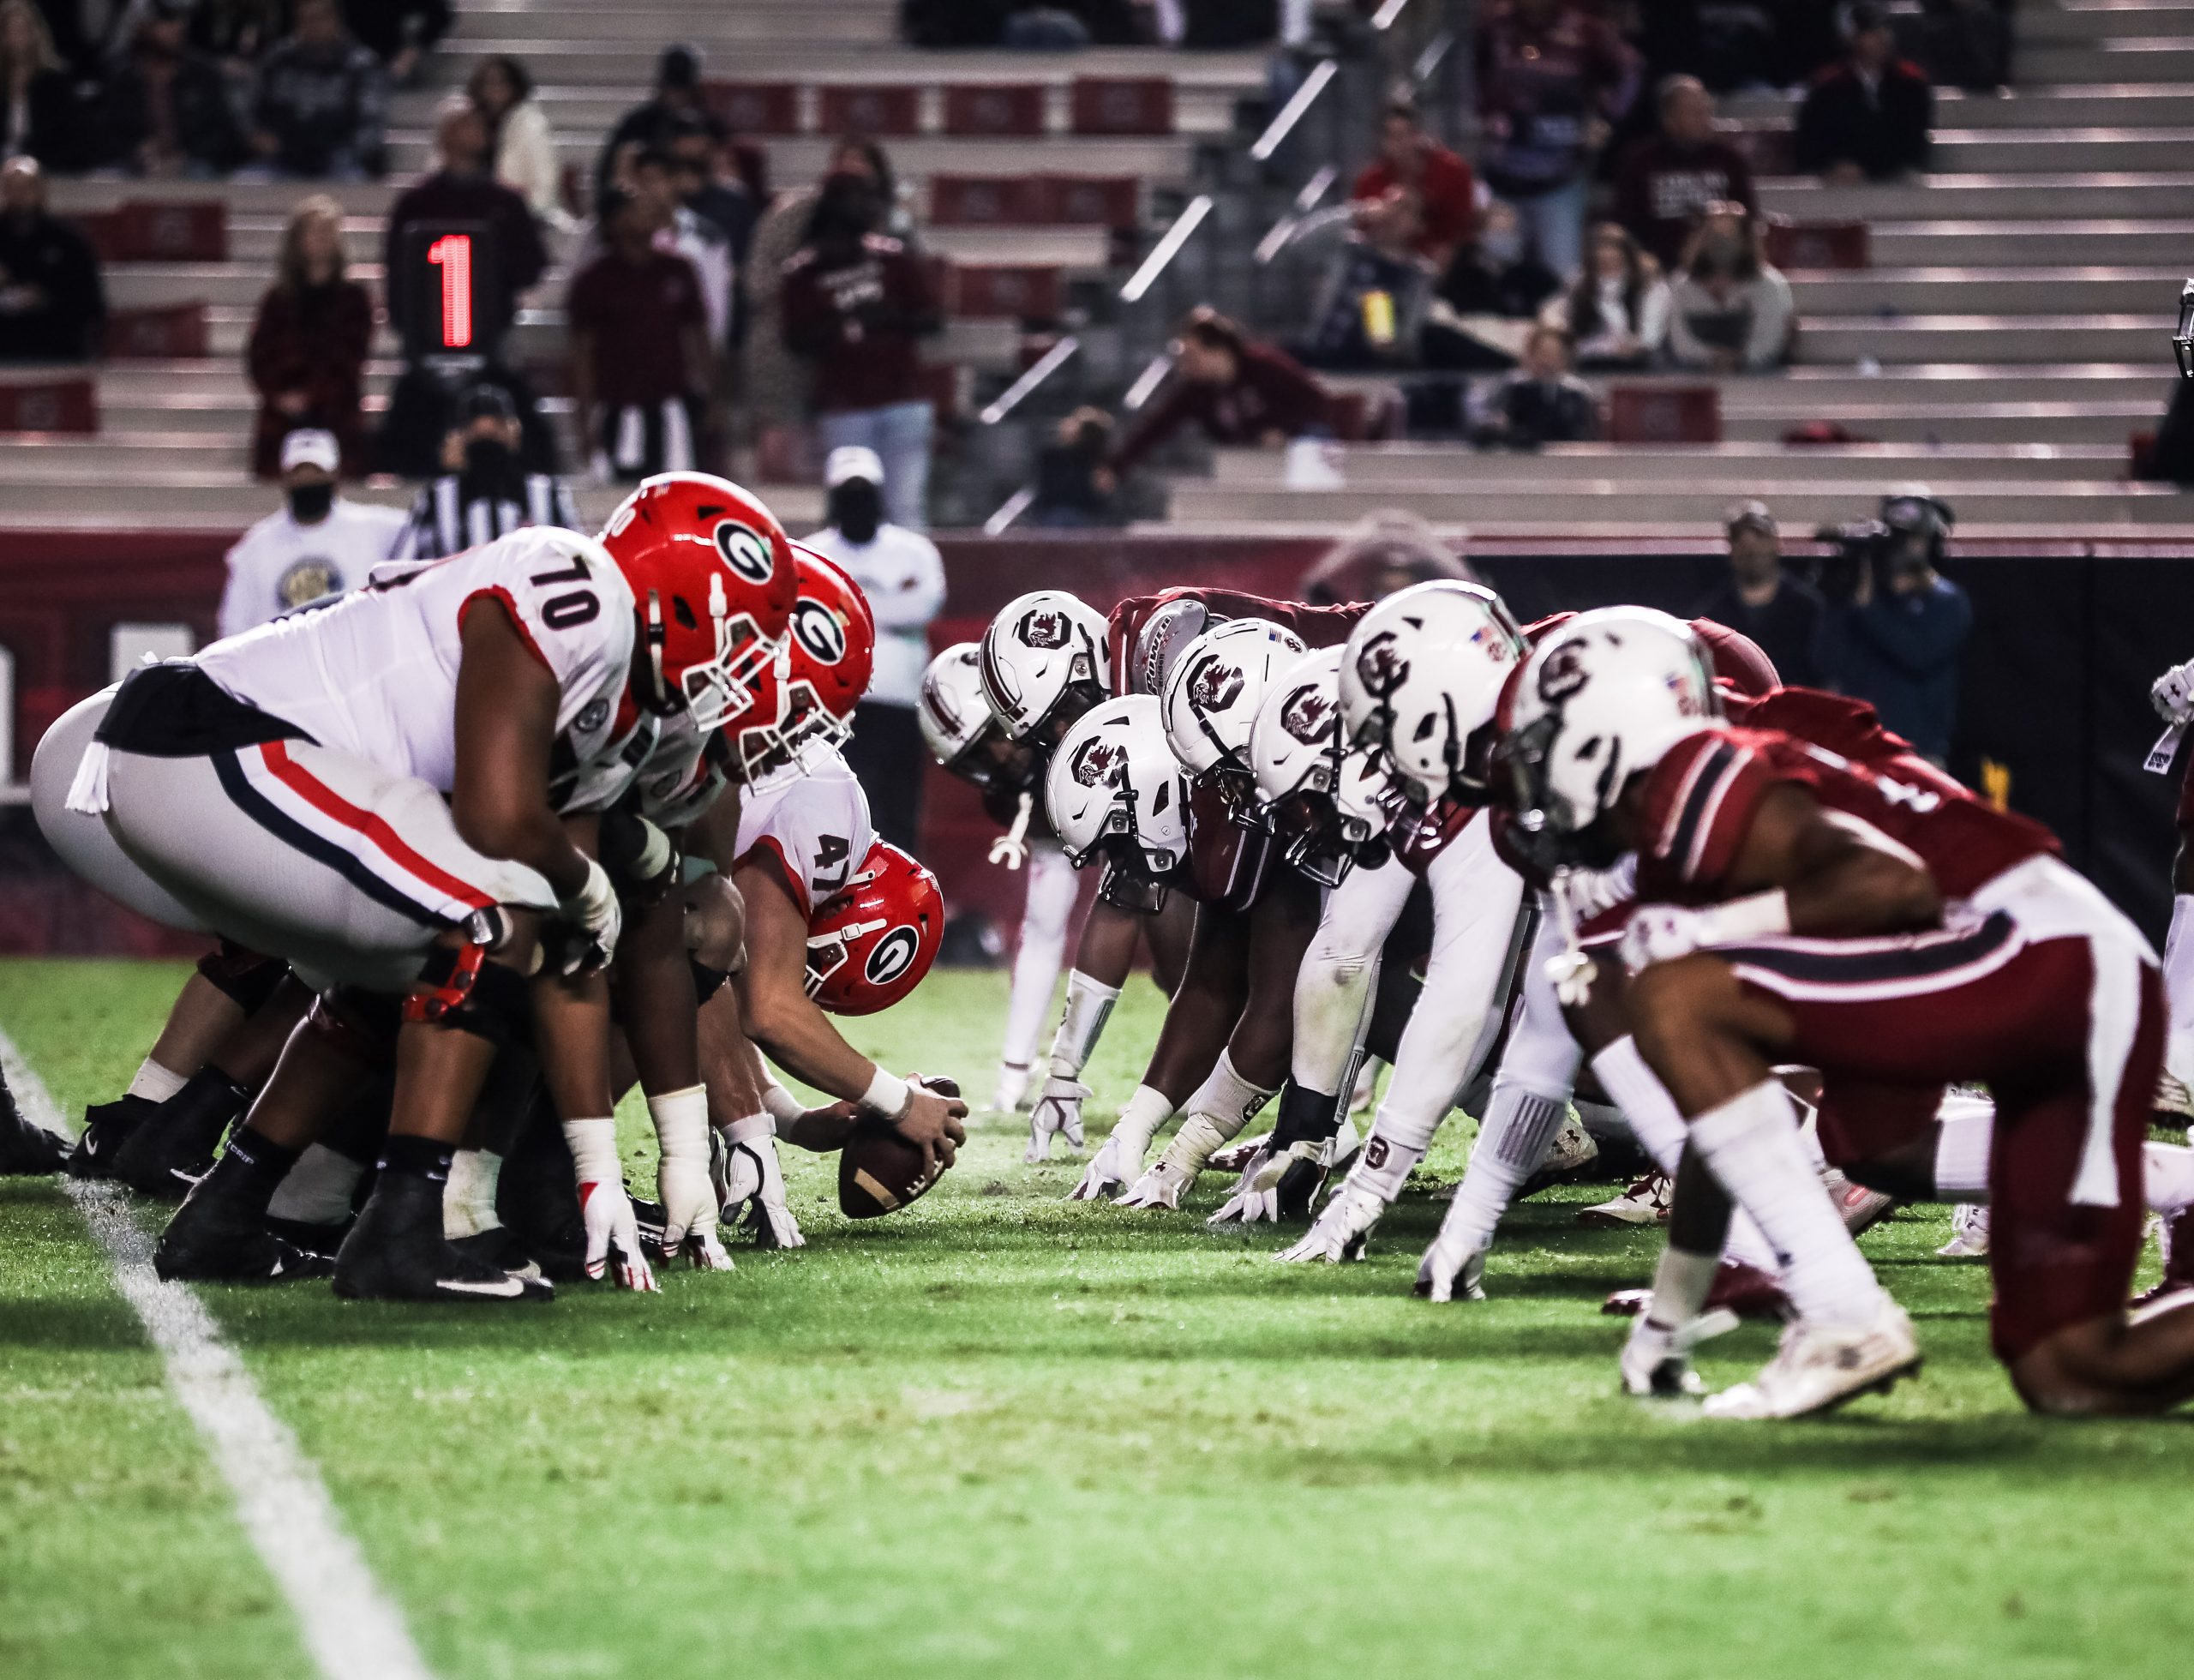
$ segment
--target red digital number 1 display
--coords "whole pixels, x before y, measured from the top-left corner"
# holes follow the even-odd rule
[[[447,234],[436,239],[428,249],[426,260],[441,272],[442,345],[447,350],[468,348],[473,338],[472,276],[472,237],[467,234]]]

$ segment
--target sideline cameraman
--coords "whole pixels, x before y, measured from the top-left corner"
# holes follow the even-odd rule
[[[1885,727],[1909,739],[1922,755],[1939,765],[1946,763],[1956,717],[1961,655],[1972,626],[1972,607],[1964,591],[1937,572],[1954,518],[1947,505],[1924,491],[1895,492],[1884,499],[1878,520],[1820,532],[1841,551],[1823,570],[1819,586],[1828,603],[1822,618],[1818,651],[1824,679],[1837,691],[1874,704]]]

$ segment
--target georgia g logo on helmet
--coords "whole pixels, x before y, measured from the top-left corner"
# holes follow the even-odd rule
[[[1302,685],[1284,701],[1280,716],[1280,725],[1292,738],[1309,746],[1332,736],[1339,723],[1334,704],[1316,682]]]
[[[766,584],[774,573],[776,561],[773,547],[766,537],[740,521],[726,519],[716,524],[712,537],[721,555],[735,573],[751,584]]]
[[[1041,650],[1054,650],[1066,646],[1070,635],[1070,625],[1065,615],[1053,610],[1035,609],[1024,615],[1016,627],[1017,637],[1028,647]]]
[[[1398,651],[1398,637],[1389,631],[1371,637],[1359,651],[1357,663],[1358,675],[1367,693],[1374,699],[1388,699],[1410,674],[1410,663]]]
[[[1126,758],[1125,749],[1099,736],[1083,743],[1076,751],[1069,766],[1070,775],[1078,784],[1090,789],[1112,783]]]
[[[1578,693],[1586,684],[1589,676],[1578,644],[1568,642],[1550,651],[1539,672],[1537,683],[1539,698],[1549,705],[1557,705]]]
[[[1245,681],[1240,668],[1208,654],[1189,675],[1186,695],[1191,705],[1202,711],[1221,710],[1232,705],[1240,696]]]
[[[791,632],[808,656],[818,665],[831,666],[839,663],[848,651],[845,630],[836,613],[820,601],[803,597],[797,600],[790,623]]]
[[[920,947],[920,936],[914,926],[902,924],[892,928],[872,947],[864,964],[863,973],[868,982],[879,987],[888,986],[905,974],[914,961]]]

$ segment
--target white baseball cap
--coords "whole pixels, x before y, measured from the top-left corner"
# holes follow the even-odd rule
[[[282,440],[279,458],[280,469],[285,472],[301,465],[314,465],[331,473],[338,471],[340,461],[340,447],[334,435],[325,429],[307,428],[291,430]]]
[[[884,471],[880,458],[875,451],[864,446],[842,446],[832,450],[826,459],[824,479],[826,488],[836,488],[850,480],[863,480],[880,487],[884,483]]]

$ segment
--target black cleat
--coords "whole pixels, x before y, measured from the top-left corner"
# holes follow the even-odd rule
[[[159,1105],[114,1154],[112,1176],[139,1194],[158,1200],[181,1200],[212,1167],[217,1149],[231,1124],[249,1107],[249,1094],[210,1067],[195,1075],[172,1098]]]
[[[332,1262],[354,1221],[349,1218],[337,1223],[316,1223],[269,1215],[263,1221],[267,1229],[275,1236],[310,1254],[323,1257]]]
[[[60,1171],[69,1152],[67,1141],[23,1117],[3,1079],[0,1077],[0,1175],[42,1176]]]
[[[67,1160],[64,1169],[70,1176],[82,1179],[102,1179],[115,1177],[115,1158],[122,1147],[149,1117],[158,1113],[159,1105],[144,1098],[127,1094],[110,1103],[87,1107],[85,1128]]]
[[[509,1227],[500,1226],[465,1237],[447,1239],[450,1246],[461,1254],[523,1278],[538,1278],[543,1275],[539,1264],[530,1256],[525,1243]]]
[[[312,1253],[271,1233],[261,1221],[219,1192],[191,1195],[171,1219],[155,1251],[154,1269],[164,1281],[264,1282],[329,1275],[333,1267],[329,1257]]]
[[[333,1283],[335,1293],[347,1299],[411,1301],[506,1302],[553,1299],[554,1288],[543,1279],[522,1277],[458,1249],[442,1238],[442,1185],[417,1175],[384,1172],[336,1257]]]
[[[499,1185],[496,1211],[506,1227],[515,1233],[525,1253],[554,1282],[577,1282],[585,1279],[585,1233],[572,1161],[555,1122],[533,1119],[505,1163]]]

